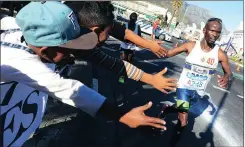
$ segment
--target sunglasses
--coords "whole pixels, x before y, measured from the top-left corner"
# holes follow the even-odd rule
[[[207,22],[216,21],[220,23],[221,24],[222,24],[222,20],[218,18],[210,18],[210,20],[209,18]]]

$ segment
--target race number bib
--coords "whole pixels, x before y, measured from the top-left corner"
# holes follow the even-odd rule
[[[200,91],[204,91],[209,80],[209,69],[208,69],[201,67],[193,65],[192,64],[191,70],[187,69],[183,69],[185,70],[185,77],[184,84],[186,88],[192,89]]]

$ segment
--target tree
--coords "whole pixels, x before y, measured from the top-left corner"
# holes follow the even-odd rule
[[[177,18],[176,21],[177,23],[180,9],[183,5],[183,1],[181,0],[172,0],[172,4],[173,14],[169,23],[169,25],[170,23],[169,28],[172,22],[174,16],[175,17]]]

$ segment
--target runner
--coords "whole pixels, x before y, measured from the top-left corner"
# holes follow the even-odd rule
[[[182,132],[187,125],[188,117],[188,111],[204,94],[205,89],[211,78],[215,73],[218,63],[221,63],[224,72],[224,76],[218,75],[218,85],[222,88],[226,88],[228,85],[232,75],[229,64],[228,59],[225,53],[220,49],[218,45],[215,45],[215,41],[219,38],[222,28],[222,20],[218,18],[210,18],[207,22],[203,30],[204,38],[200,41],[184,43],[184,44],[176,48],[169,50],[166,57],[171,57],[186,51],[187,55],[184,67],[178,82],[178,87],[176,91],[177,96],[175,104],[169,102],[165,102],[166,105],[170,105],[166,113],[174,112],[178,111],[178,123],[176,127],[176,135],[175,133],[170,142],[170,145],[173,146],[177,143],[180,138]]]
[[[130,42],[126,40],[122,42],[120,47],[121,53],[121,59],[130,62],[128,63],[132,63],[133,58],[135,53],[136,47],[136,45],[131,42]],[[130,29],[131,30],[136,34],[141,37],[141,33],[140,26],[136,24],[137,18],[138,17],[136,13],[134,12],[130,14],[130,18],[129,22],[125,23],[126,29]]]

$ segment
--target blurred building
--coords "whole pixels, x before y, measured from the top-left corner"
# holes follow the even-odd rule
[[[228,49],[228,50],[227,54],[231,56],[232,55],[236,54],[236,53],[241,56],[243,56],[244,52],[243,43],[244,39],[243,28],[243,22],[240,22],[240,23],[237,28],[233,31],[229,32],[229,34],[225,34],[221,36],[221,41],[220,39],[221,44],[231,42],[232,46],[234,47],[235,51],[231,49]],[[228,46],[222,46],[222,49],[226,48]]]
[[[233,45],[237,51],[239,55],[240,54],[243,54],[244,37],[243,30],[244,32],[243,27],[243,22],[240,22],[239,26],[237,28],[234,32],[233,34],[234,36],[233,41]]]
[[[116,13],[120,12],[119,13],[119,15],[121,15],[124,17],[128,18],[131,13],[134,12],[138,13],[139,14],[139,18],[143,18],[147,20],[151,20],[156,18],[157,16],[161,15],[165,16],[167,12],[168,9],[163,8],[145,1],[112,1],[112,3],[114,6],[117,12]],[[170,19],[172,18],[167,18]],[[123,15],[122,13],[123,11]]]

